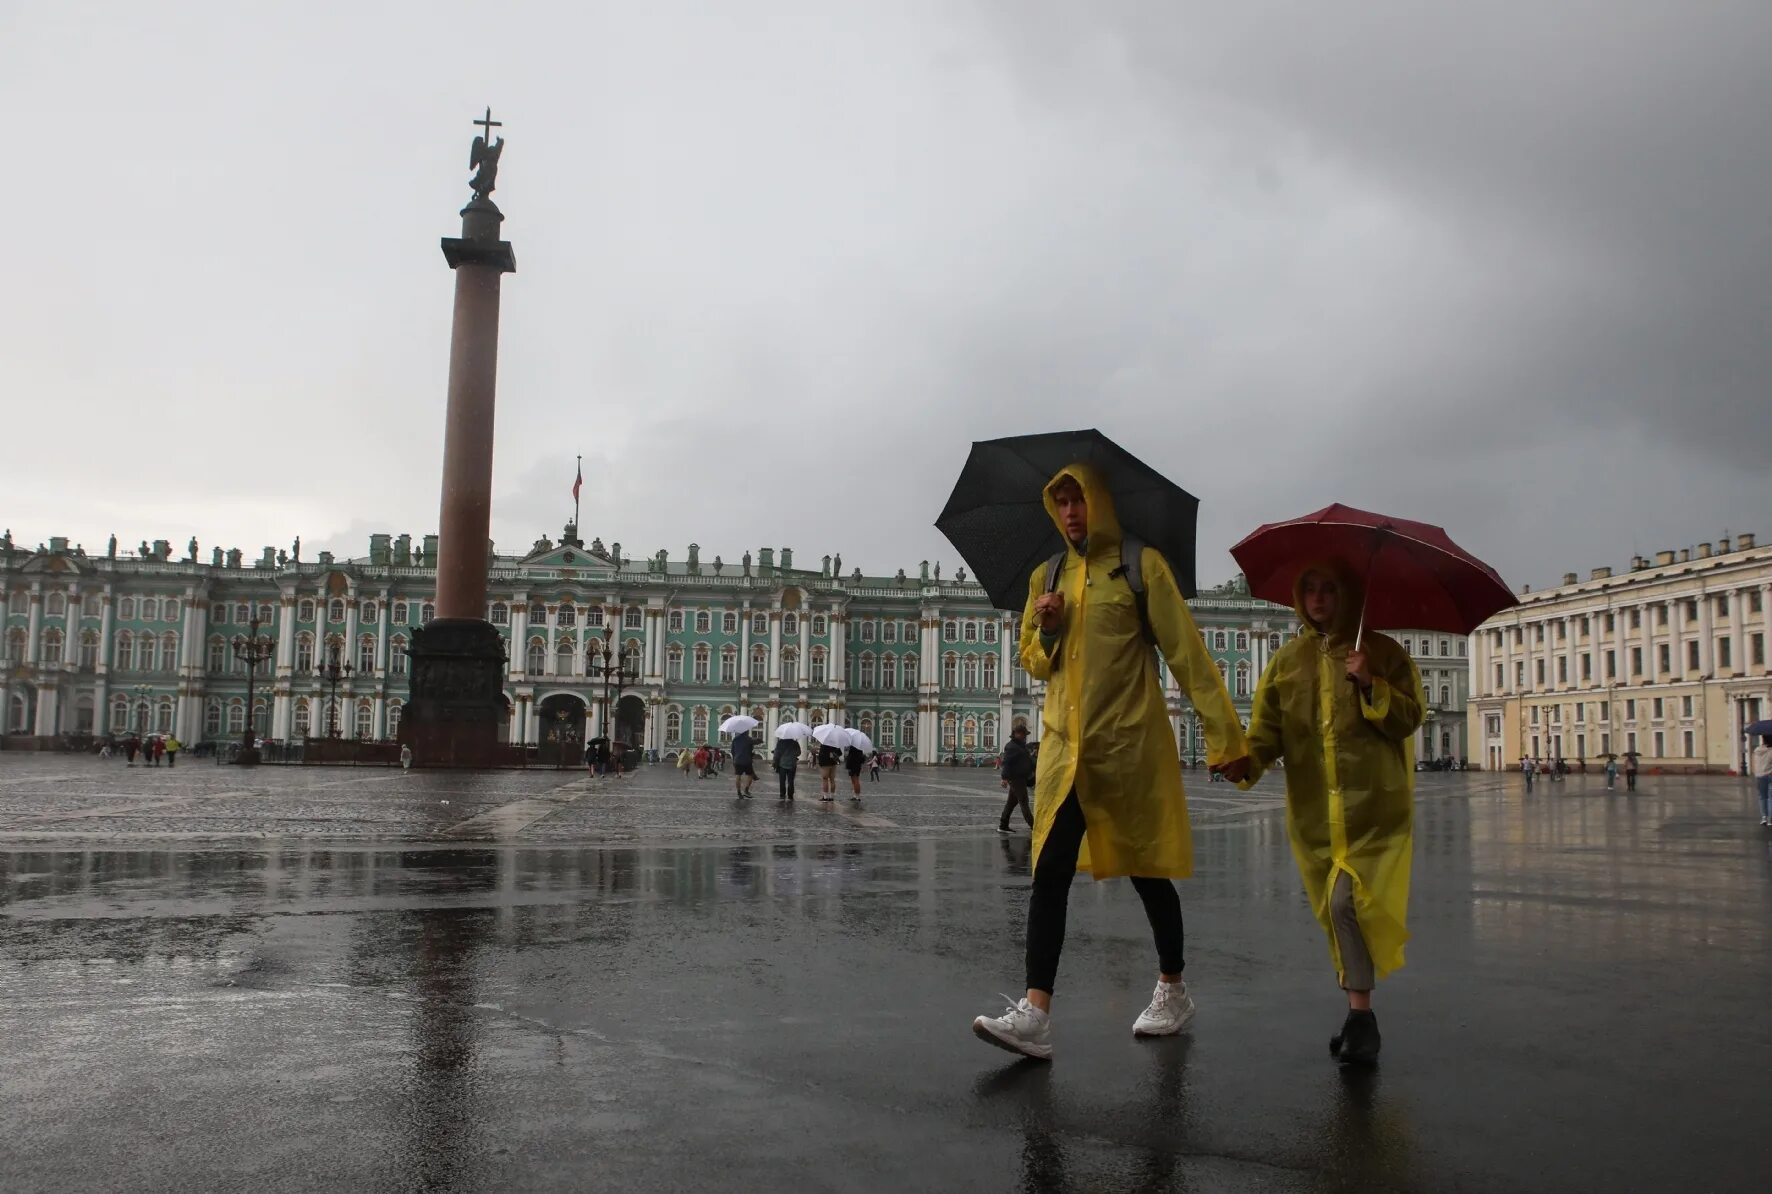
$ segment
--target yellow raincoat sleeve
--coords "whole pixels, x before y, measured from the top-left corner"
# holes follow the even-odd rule
[[[1253,699],[1251,720],[1248,733],[1250,767],[1247,779],[1238,785],[1243,791],[1252,787],[1271,766],[1286,753],[1282,730],[1282,713],[1277,679],[1281,657],[1276,656],[1264,670]]]
[[[1370,695],[1361,700],[1361,715],[1389,740],[1397,742],[1408,741],[1422,721],[1422,703],[1418,670],[1407,654],[1399,652],[1386,652],[1382,660],[1369,657],[1369,669],[1373,674]]]
[[[1207,765],[1217,766],[1245,755],[1248,750],[1242,723],[1235,709],[1224,680],[1212,660],[1171,571],[1161,553],[1147,548],[1141,560],[1150,621],[1164,658],[1200,719],[1208,746]]]
[[[1019,647],[1022,666],[1031,678],[1042,682],[1049,680],[1054,668],[1054,660],[1042,645],[1038,616],[1035,612],[1035,603],[1044,591],[1043,584],[1045,569],[1040,569],[1030,580],[1029,592],[1021,619]]]

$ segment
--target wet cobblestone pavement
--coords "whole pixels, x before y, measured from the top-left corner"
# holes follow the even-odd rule
[[[1190,783],[1199,873],[1181,886],[1198,1019],[1190,1038],[1140,1043],[1128,1028],[1148,996],[1154,962],[1137,900],[1126,884],[1077,882],[1056,1010],[1054,1064],[1020,1063],[973,1040],[967,1024],[1018,987],[1029,841],[994,832],[1001,796],[988,772],[911,769],[866,786],[863,805],[733,800],[729,779],[697,781],[657,767],[622,781],[548,770],[465,776],[341,768],[124,768],[119,761],[0,754],[0,1188],[10,1191],[110,1189],[497,1189],[1458,1190],[1762,1190],[1771,1167],[1772,847],[1741,780],[1654,780],[1633,799],[1580,779],[1524,797],[1514,777],[1422,775],[1409,965],[1378,993],[1385,1059],[1372,1075],[1343,1075],[1324,1049],[1341,1016],[1324,946],[1292,870],[1274,783],[1248,796]]]

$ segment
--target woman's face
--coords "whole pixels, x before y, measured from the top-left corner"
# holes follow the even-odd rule
[[[1312,570],[1305,575],[1302,586],[1303,603],[1306,616],[1321,630],[1326,630],[1334,625],[1339,606],[1339,586],[1334,577]]]

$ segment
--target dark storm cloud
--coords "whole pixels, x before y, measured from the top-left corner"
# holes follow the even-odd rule
[[[0,506],[20,538],[139,539],[306,543],[360,553],[369,529],[434,528],[450,279],[435,250],[465,192],[466,119],[490,99],[510,123],[499,192],[521,269],[505,288],[494,536],[506,551],[560,531],[576,452],[586,454],[585,531],[637,554],[700,543],[704,558],[783,544],[883,572],[954,554],[930,526],[972,438],[1075,425],[1099,425],[1202,496],[1201,578],[1227,576],[1226,546],[1255,523],[1339,500],[1437,520],[1520,582],[1763,525],[1772,243],[1764,214],[1772,92],[1761,65],[1772,9],[1760,4],[1080,5],[1049,4],[524,6],[489,21],[480,6],[354,6],[284,14],[225,5],[39,7],[0,46],[0,103],[32,113],[29,237],[15,243],[0,307],[0,353],[10,363],[0,429],[23,452],[0,480]]]

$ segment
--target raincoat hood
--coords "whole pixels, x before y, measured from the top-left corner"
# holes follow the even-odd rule
[[[1067,466],[1054,475],[1043,490],[1044,505],[1061,537],[1073,549],[1059,515],[1054,492],[1067,479],[1074,480],[1082,491],[1087,510],[1087,547],[1092,554],[1109,547],[1118,548],[1122,535],[1111,490],[1104,479],[1089,464],[1078,462]]]
[[[1352,569],[1339,559],[1329,559],[1313,563],[1300,570],[1293,584],[1294,609],[1305,635],[1318,634],[1332,642],[1351,641],[1355,638],[1364,601],[1363,585]],[[1313,571],[1333,577],[1337,583],[1339,593],[1336,613],[1333,624],[1327,627],[1318,626],[1307,614],[1303,598],[1303,586],[1306,575]]]

